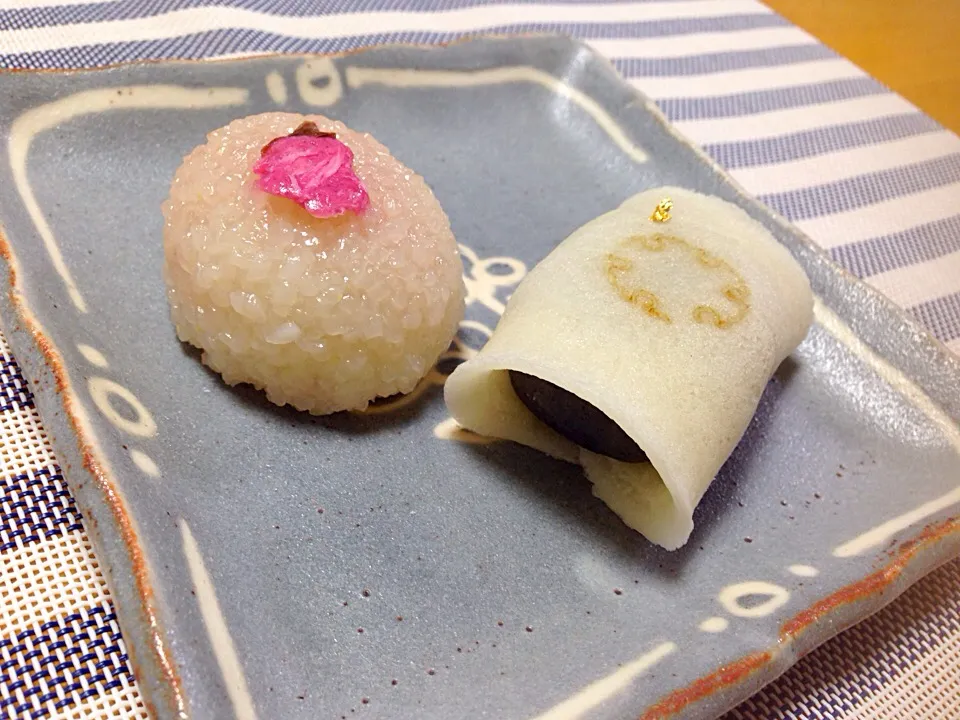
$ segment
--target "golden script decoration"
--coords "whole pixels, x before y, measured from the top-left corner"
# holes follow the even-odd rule
[[[710,325],[723,329],[730,327],[743,320],[749,311],[751,296],[750,288],[736,269],[723,259],[674,235],[656,233],[652,235],[634,235],[623,241],[615,251],[607,254],[605,271],[608,281],[623,300],[642,309],[647,316],[668,323],[673,322],[671,315],[665,308],[663,299],[649,288],[631,280],[630,275],[636,271],[642,272],[644,257],[647,253],[660,253],[670,250],[677,252],[687,261],[709,270],[719,281],[719,293],[730,305],[726,307],[712,302],[696,303],[689,314],[694,323]]]

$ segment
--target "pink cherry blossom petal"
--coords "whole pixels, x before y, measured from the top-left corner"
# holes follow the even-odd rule
[[[354,155],[350,148],[331,134],[320,132],[314,123],[303,123],[293,134],[275,139],[265,146],[252,170],[257,176],[256,187],[268,193],[293,200],[312,215],[321,218],[336,217],[348,211],[360,214],[369,206],[369,197],[360,179],[353,170],[352,163]]]

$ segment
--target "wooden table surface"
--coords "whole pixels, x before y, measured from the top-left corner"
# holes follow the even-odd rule
[[[960,133],[960,0],[763,0],[766,4],[859,66],[954,132]]]

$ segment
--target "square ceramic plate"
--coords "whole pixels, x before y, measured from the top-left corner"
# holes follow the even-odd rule
[[[830,263],[809,241],[742,193],[593,52],[564,38],[480,39],[445,48],[383,47],[339,58],[270,57],[209,63],[162,62],[89,72],[1,74],[0,206],[11,285],[3,295],[3,317],[114,591],[126,639],[146,698],[159,717],[224,718],[636,718],[716,716],[773,678],[809,649],[876,609],[958,550],[959,363],[901,312]],[[769,227],[803,264],[818,296],[815,327],[771,382],[748,432],[697,510],[694,536],[680,552],[666,553],[625,528],[592,494],[580,470],[511,444],[468,444],[450,435],[439,385],[428,385],[415,401],[386,413],[315,418],[270,406],[256,391],[228,389],[174,338],[161,279],[161,203],[179,160],[211,130],[239,116],[278,109],[326,113],[377,137],[429,181],[451,218],[474,287],[461,341],[476,347],[495,324],[503,302],[524,273],[572,230],[643,188],[674,183],[731,199]]]

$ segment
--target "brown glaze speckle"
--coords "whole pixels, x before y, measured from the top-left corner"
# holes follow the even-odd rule
[[[881,570],[828,596],[792,618],[781,627],[779,643],[789,642],[841,606],[873,596],[883,591],[897,578],[915,554],[924,548],[960,531],[960,518],[952,518],[943,522],[931,525],[924,529],[917,538],[904,543],[891,553],[895,559]],[[660,720],[676,716],[691,704],[707,697],[722,689],[739,683],[774,659],[770,651],[748,656],[667,695],[646,711],[638,720]]]
[[[55,382],[56,392],[60,397],[65,415],[76,437],[77,449],[84,468],[102,494],[104,503],[113,517],[126,553],[139,601],[140,627],[148,628],[146,643],[152,650],[152,661],[156,663],[165,682],[171,702],[180,718],[187,718],[187,708],[179,673],[165,642],[163,629],[158,616],[154,592],[150,580],[150,571],[140,543],[133,519],[106,468],[96,451],[96,440],[86,421],[84,412],[75,400],[64,361],[29,308],[17,286],[17,260],[4,234],[0,231],[0,255],[8,265],[8,296],[19,321],[18,329],[29,332]],[[91,507],[84,507],[82,498],[76,498],[86,521],[87,531],[98,548],[102,546],[98,525],[92,521],[94,514]],[[141,676],[140,667],[148,658],[137,656],[137,645],[129,642],[127,649],[134,676]],[[144,701],[151,715],[158,716],[157,707],[144,695]],[[113,569],[105,566],[106,574],[112,577]],[[122,628],[130,632],[134,628]]]
[[[918,537],[901,545],[894,552],[894,560],[885,567],[857,582],[847,586],[824,598],[787,621],[781,628],[780,635],[781,642],[798,636],[816,622],[837,608],[872,596],[882,591],[897,579],[909,560],[921,549],[940,540],[946,536],[960,531],[960,518],[952,518],[941,523],[931,525],[924,529]]]
[[[671,692],[645,711],[639,720],[662,720],[673,717],[693,703],[703,699],[726,687],[738,684],[771,661],[772,657],[770,651],[754,654],[722,667],[716,671],[695,681],[686,687]]]

